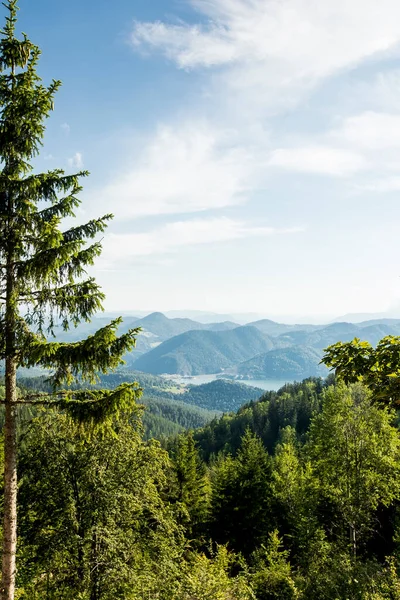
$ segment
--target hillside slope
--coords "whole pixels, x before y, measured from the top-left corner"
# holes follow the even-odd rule
[[[258,399],[264,393],[263,390],[243,384],[220,379],[206,384],[200,385],[190,386],[187,391],[179,396],[180,400],[185,403],[199,407],[207,410],[206,415],[208,417],[211,411],[215,411],[228,412],[236,410],[246,403]]]
[[[255,328],[250,326],[246,326],[227,331],[216,332],[212,331],[190,331],[166,341],[138,359],[132,365],[134,369],[155,374],[180,374],[185,376],[220,372],[261,353],[266,352],[274,347],[273,341]]]
[[[319,364],[323,353],[313,348],[302,346],[297,346],[288,348],[272,350],[266,353],[258,355],[238,365],[237,372],[241,377],[248,379],[271,379],[278,378],[297,380],[312,376],[326,376],[329,370],[323,365]]]

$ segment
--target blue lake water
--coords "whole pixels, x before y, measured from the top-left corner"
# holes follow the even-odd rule
[[[206,375],[201,375],[190,377],[184,377],[177,375],[172,375],[168,376],[168,379],[184,385],[199,385],[211,382],[218,379],[216,374],[208,374]],[[235,381],[250,386],[259,388],[265,390],[273,390],[275,391],[279,389],[287,383],[291,383],[292,381],[273,379],[267,380],[233,380]]]

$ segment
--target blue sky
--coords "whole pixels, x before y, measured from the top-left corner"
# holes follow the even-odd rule
[[[20,27],[43,49],[40,72],[45,82],[54,77],[64,81],[48,126],[43,152],[37,166],[42,169],[61,166],[69,171],[82,167],[91,171],[83,193],[80,220],[112,211],[116,217],[104,238],[104,254],[93,271],[107,294],[107,310],[150,310],[195,309],[222,312],[256,312],[275,317],[311,316],[317,320],[352,312],[400,312],[400,7],[398,0],[146,0],[83,1],[21,0]]]

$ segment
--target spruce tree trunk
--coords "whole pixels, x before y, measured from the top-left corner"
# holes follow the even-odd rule
[[[5,410],[4,445],[5,454],[4,461],[4,509],[2,573],[1,600],[14,600],[15,590],[16,562],[17,522],[17,459],[16,426],[17,407],[16,402],[16,363],[14,357],[7,357],[6,363],[5,385],[6,389]]]

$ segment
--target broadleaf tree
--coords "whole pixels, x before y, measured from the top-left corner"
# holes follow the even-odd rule
[[[381,403],[397,407],[400,403],[400,336],[386,336],[380,340],[375,348],[368,342],[356,338],[348,342],[338,342],[326,348],[321,362],[335,372],[336,378],[348,384],[361,382],[372,391],[374,399]]]
[[[32,161],[39,152],[45,131],[45,122],[53,108],[54,97],[61,82],[54,80],[46,88],[36,72],[40,51],[23,33],[21,38],[16,36],[17,0],[7,0],[4,4],[6,11],[5,25],[0,34],[0,359],[5,361],[5,426],[4,513],[1,600],[13,600],[15,596],[17,509],[17,451],[16,418],[20,405],[40,403],[61,408],[88,427],[109,421],[114,413],[131,407],[140,392],[136,384],[123,384],[113,391],[62,391],[61,387],[77,378],[94,380],[97,372],[104,372],[120,364],[122,355],[134,346],[137,330],[131,330],[118,337],[119,318],[84,340],[73,343],[60,343],[46,339],[57,323],[65,329],[87,319],[101,309],[104,296],[96,281],[85,273],[102,249],[97,237],[104,230],[113,215],[109,214],[85,224],[67,228],[63,227],[66,218],[74,217],[74,211],[79,205],[80,179],[88,174],[84,171],[71,175],[58,168],[41,174],[34,171]],[[46,396],[31,394],[18,398],[16,384],[17,367],[37,365],[50,369],[55,391]]]

